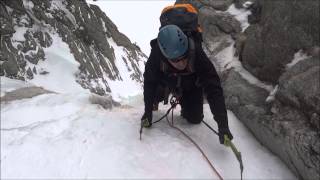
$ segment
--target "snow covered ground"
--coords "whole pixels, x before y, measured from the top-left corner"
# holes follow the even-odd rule
[[[196,178],[217,178],[199,152],[187,139],[174,129],[170,128],[165,119],[149,129],[143,131],[142,141],[139,140],[139,134],[140,118],[143,112],[143,99],[141,95],[128,99],[126,105],[110,110],[105,110],[101,106],[90,104],[88,93],[68,93],[46,94],[29,99],[24,99],[1,104],[1,178],[133,178]],[[238,148],[242,152],[244,165],[244,179],[250,179],[262,178],[267,179],[296,179],[293,175],[281,161],[258,143],[255,139],[230,111],[228,113],[231,131],[235,137],[233,141]],[[218,137],[203,125],[191,125],[179,116],[179,108],[175,112],[176,125],[189,134],[203,149],[213,164],[225,179],[238,178],[240,174],[239,165],[231,150],[219,144]],[[1,77],[1,94],[26,86],[24,82]],[[205,104],[205,120],[216,128],[209,107]],[[154,113],[154,120],[163,115],[168,107],[161,106],[159,112]]]

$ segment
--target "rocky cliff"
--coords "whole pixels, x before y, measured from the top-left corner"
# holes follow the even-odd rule
[[[190,1],[181,0],[176,3],[187,2],[192,4],[199,8],[200,24],[203,29],[204,42],[203,46],[211,60],[215,65],[221,75],[227,105],[258,139],[263,144],[280,157],[300,179],[320,179],[320,174],[320,124],[320,83],[319,36],[319,1],[313,0],[274,1],[262,0],[249,1],[243,0],[224,1],[218,0],[207,1],[203,0],[195,1]]]
[[[79,64],[79,71],[75,74],[77,81],[83,88],[90,89],[90,91],[101,95],[111,91],[109,83],[112,81],[121,81],[123,79],[115,61],[123,61],[132,81],[142,82],[142,71],[146,57],[141,51],[139,47],[131,43],[129,39],[123,34],[119,32],[115,24],[100,10],[98,6],[87,4],[85,0],[45,0],[41,1],[35,0],[0,0],[1,39],[0,64],[0,75],[28,81],[32,79],[36,76],[50,74],[50,70],[44,70],[38,67],[39,62],[47,60],[45,49],[51,47],[55,37],[57,37],[67,44],[74,58]],[[115,52],[116,49],[120,49],[122,56],[117,58]]]

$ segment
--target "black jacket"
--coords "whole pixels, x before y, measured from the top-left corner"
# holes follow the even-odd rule
[[[221,86],[220,79],[214,67],[203,50],[200,43],[195,43],[195,51],[194,68],[195,72],[193,74],[189,75],[182,76],[182,89],[187,91],[191,89],[196,86],[200,86],[203,88],[215,120],[217,121],[219,128],[228,128],[227,112],[226,110],[222,87]],[[160,67],[161,61],[166,62],[169,64],[166,59],[162,54],[160,50],[156,38],[150,42],[152,49],[149,57],[145,67],[144,78],[144,91],[145,113],[148,114],[152,114],[152,110],[154,99],[156,95],[156,90],[158,86],[161,82],[165,81],[169,87],[175,85],[176,81],[175,76],[171,76],[166,73],[162,72]]]

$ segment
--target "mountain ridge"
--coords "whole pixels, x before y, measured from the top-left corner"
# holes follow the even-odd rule
[[[119,71],[115,61],[122,61],[126,66],[126,72],[131,76],[127,80],[135,82],[138,84],[142,84],[142,73],[146,57],[137,45],[133,44],[125,35],[119,32],[115,24],[102,12],[98,6],[88,4],[83,0],[58,1],[50,0],[41,1],[31,0],[21,0],[13,1],[5,0],[0,3],[1,12],[0,15],[2,21],[1,32],[1,46],[3,47],[0,54],[1,59],[0,68],[0,75],[23,80],[30,80],[37,76],[44,75],[51,72],[41,70],[37,68],[38,62],[46,60],[45,48],[51,48],[53,40],[52,37],[55,32],[68,46],[75,59],[79,64],[79,72],[76,73],[77,81],[83,88],[88,89],[96,94],[103,95],[111,92],[110,81],[123,81],[125,75]],[[122,54],[120,59],[116,59],[115,49],[120,49]],[[112,39],[116,43],[114,47],[109,44]]]

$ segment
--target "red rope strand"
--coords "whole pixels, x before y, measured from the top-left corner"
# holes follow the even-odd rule
[[[166,116],[167,121],[170,127],[171,127],[179,131],[188,139],[192,142],[201,153],[206,160],[208,164],[209,164],[211,168],[219,178],[221,180],[223,180],[222,176],[219,173],[215,168],[208,158],[204,152],[196,142],[189,136],[183,131],[177,127],[175,125],[174,127],[173,120],[173,108],[172,111],[172,117],[171,124],[168,118],[168,116]]]

